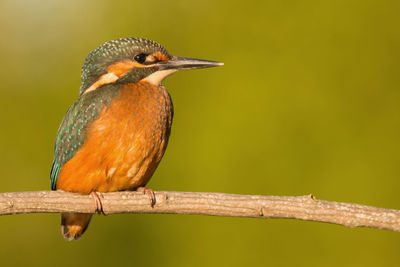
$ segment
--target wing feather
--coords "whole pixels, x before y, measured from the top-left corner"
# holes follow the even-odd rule
[[[57,134],[54,151],[54,159],[50,173],[51,181],[51,189],[56,190],[57,179],[63,165],[72,158],[85,141],[87,133],[91,123],[98,118],[103,108],[107,108],[111,102],[112,99],[119,93],[121,88],[114,85],[107,85],[81,96],[68,110],[62,121]]]

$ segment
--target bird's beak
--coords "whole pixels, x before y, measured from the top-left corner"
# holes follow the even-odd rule
[[[159,66],[160,70],[176,70],[189,69],[206,68],[220,66],[224,65],[224,63],[213,61],[200,59],[181,57],[175,57],[175,55],[172,59],[165,61],[158,62],[157,65]]]

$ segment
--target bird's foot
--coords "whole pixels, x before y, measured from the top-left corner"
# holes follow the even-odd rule
[[[107,215],[104,212],[102,205],[101,199],[99,198],[104,198],[102,194],[98,192],[94,192],[94,191],[90,193],[90,196],[93,198],[94,202],[93,204],[94,208],[94,212],[98,214],[100,214]]]
[[[138,192],[142,192],[148,196],[150,200],[151,207],[153,208],[154,207],[156,203],[156,199],[155,194],[150,188],[142,187],[138,187],[136,191]]]

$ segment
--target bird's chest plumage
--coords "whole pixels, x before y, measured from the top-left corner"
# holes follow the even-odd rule
[[[57,181],[57,188],[67,191],[86,193],[93,191],[103,192],[133,189],[145,185],[153,174],[165,151],[168,141],[173,113],[172,102],[165,88],[152,85],[148,83],[126,84],[120,94],[112,101],[110,105],[102,110],[98,118],[87,126],[87,133],[86,140],[73,157],[62,168]]]

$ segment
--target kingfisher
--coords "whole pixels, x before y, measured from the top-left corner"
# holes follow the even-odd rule
[[[165,152],[170,134],[173,117],[173,105],[170,95],[161,84],[166,77],[180,70],[214,67],[224,64],[214,61],[173,56],[161,45],[148,39],[128,37],[106,42],[89,53],[84,62],[81,72],[81,82],[78,98],[67,111],[58,130],[54,151],[54,159],[51,170],[51,189],[92,195],[96,211],[102,210],[99,194],[103,192],[110,192],[128,190],[140,190],[149,195],[153,207],[155,199],[154,192],[145,187],[157,167]],[[61,231],[65,239],[69,241],[79,239],[86,230],[93,214],[89,213],[61,213]]]

